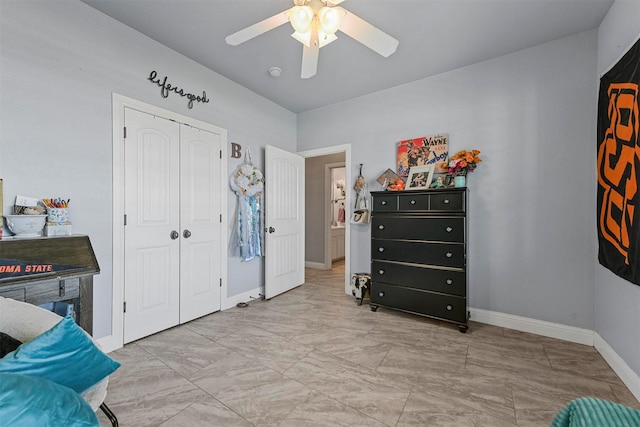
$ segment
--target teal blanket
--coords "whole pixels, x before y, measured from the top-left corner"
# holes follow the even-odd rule
[[[640,411],[609,401],[593,398],[579,398],[569,403],[559,412],[551,423],[551,427],[640,427]]]

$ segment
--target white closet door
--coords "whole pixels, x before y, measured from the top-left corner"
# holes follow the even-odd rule
[[[125,208],[126,222],[124,235],[125,285],[124,344],[179,324],[179,267],[180,245],[179,233],[180,227],[180,175],[179,171],[180,141],[180,129],[177,123],[134,110],[125,109],[126,138],[125,143]]]
[[[302,284],[305,278],[305,255],[304,234],[305,218],[304,212],[305,164],[304,159],[300,156],[267,144],[265,151],[266,162],[265,175],[265,225],[266,229],[265,260],[265,298],[269,299]]]
[[[180,324],[219,310],[221,306],[221,264],[223,256],[220,252],[221,226],[221,196],[220,173],[222,160],[220,156],[222,135],[180,124],[181,168],[181,211],[180,250],[181,254],[180,303]]]

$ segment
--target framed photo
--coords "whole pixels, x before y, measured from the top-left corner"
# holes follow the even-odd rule
[[[428,189],[433,177],[435,166],[433,165],[426,165],[420,166],[411,167],[408,174],[406,190]]]
[[[387,169],[377,180],[378,183],[384,186],[385,178],[387,181],[387,183],[392,184],[396,182],[400,178],[393,170],[389,169]]]
[[[430,184],[430,188],[445,188],[446,186],[445,181],[446,183],[446,178],[447,174],[434,172],[434,174],[432,180]]]
[[[448,157],[448,134],[440,134],[404,140],[397,143],[397,156],[396,160],[397,170],[397,174],[402,177],[407,176],[411,168],[416,166],[435,165],[435,173],[446,173],[446,169],[442,168],[442,163],[446,161]]]

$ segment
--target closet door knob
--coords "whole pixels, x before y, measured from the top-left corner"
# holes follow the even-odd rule
[[[175,240],[179,237],[179,233],[177,231],[173,230],[170,234],[170,238],[173,240]]]
[[[191,233],[190,230],[186,229],[183,232],[183,236],[184,238],[188,238],[191,237]]]
[[[271,233],[270,234],[275,232],[275,228],[273,227],[268,227],[268,229],[264,230],[269,232],[267,233]]]

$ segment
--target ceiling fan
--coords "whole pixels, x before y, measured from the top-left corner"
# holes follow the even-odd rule
[[[293,0],[293,7],[230,35],[225,38],[228,45],[236,46],[290,21],[295,31],[291,36],[303,44],[303,49],[301,73],[301,78],[310,78],[316,74],[320,48],[337,39],[335,32],[339,30],[383,56],[387,57],[396,51],[399,41],[369,23],[343,8],[336,6],[345,0]]]

